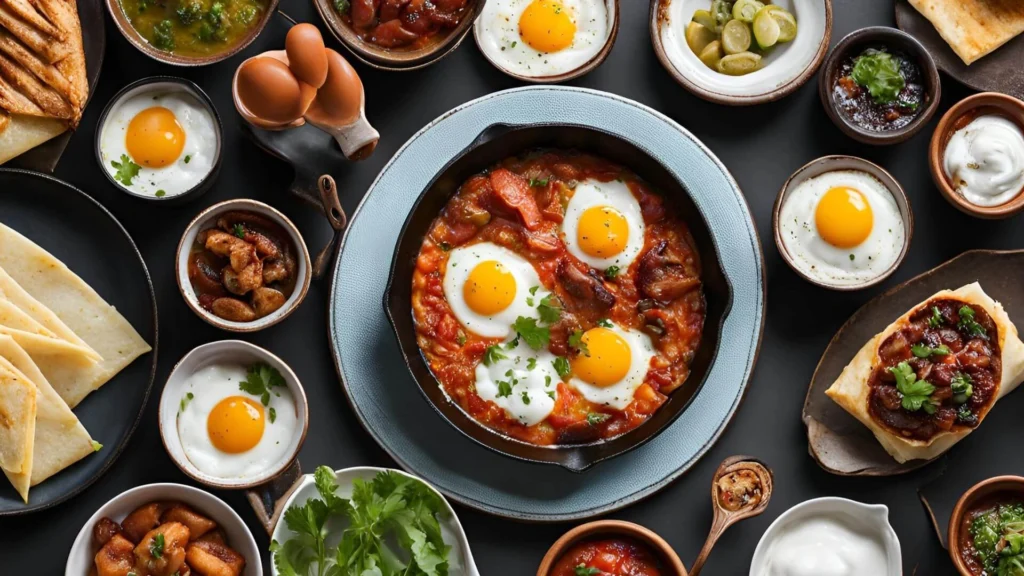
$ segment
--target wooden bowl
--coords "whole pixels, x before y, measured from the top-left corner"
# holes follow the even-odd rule
[[[889,145],[906,141],[922,129],[936,112],[941,98],[941,82],[935,62],[927,50],[913,37],[899,30],[887,27],[877,26],[857,30],[844,37],[830,52],[819,78],[819,97],[830,119],[848,136],[862,143],[874,145]],[[840,66],[847,56],[872,47],[885,47],[899,50],[915,60],[922,74],[927,102],[920,114],[904,127],[883,132],[867,130],[853,123],[838,107],[832,95],[832,91]]]
[[[483,47],[484,21],[481,17],[477,19],[473,28],[474,40],[484,57],[497,69],[509,76],[523,82],[542,84],[550,84],[563,82],[577,78],[588,73],[602,64],[610,53],[616,41],[620,21],[619,0],[601,0],[605,2],[608,13],[608,35],[601,49],[589,60],[577,68],[560,74],[545,76],[525,76],[504,68],[500,63],[493,59]]]
[[[978,502],[1000,495],[1009,495],[1019,500],[1024,500],[1024,477],[1007,475],[989,478],[974,485],[963,494],[956,504],[950,517],[947,533],[947,546],[949,554],[960,575],[965,576],[974,576],[974,573],[969,570],[960,552],[958,544],[961,533],[969,529],[966,523],[966,515]]]
[[[1001,93],[987,92],[973,95],[962,100],[949,109],[939,121],[933,133],[929,149],[929,165],[933,180],[945,199],[960,211],[975,217],[987,219],[998,219],[1010,217],[1024,210],[1024,193],[1020,193],[1008,202],[995,206],[981,206],[971,203],[953,188],[944,168],[944,156],[946,147],[953,134],[981,115],[998,114],[1014,122],[1024,131],[1024,101]]]
[[[614,520],[600,520],[581,525],[567,532],[552,545],[542,560],[537,572],[537,576],[550,576],[557,561],[574,545],[585,540],[601,537],[626,537],[640,542],[648,546],[661,560],[665,568],[670,569],[664,576],[687,576],[687,570],[678,556],[668,543],[654,532],[642,526],[629,522]]]
[[[136,48],[154,60],[172,65],[187,67],[203,66],[219,62],[227,59],[242,51],[260,35],[267,25],[271,17],[276,11],[280,0],[267,0],[267,5],[258,23],[249,33],[234,45],[222,52],[205,56],[187,56],[161,50],[156,48],[137,31],[130,22],[121,5],[121,0],[105,0],[107,8],[116,26],[123,36]]]
[[[458,24],[426,46],[416,49],[384,48],[363,40],[335,9],[333,0],[314,0],[313,4],[336,39],[354,56],[362,62],[374,68],[393,71],[409,71],[422,68],[440,60],[456,49],[470,31],[486,0],[467,0],[470,5]]]
[[[857,157],[842,155],[831,155],[814,160],[795,171],[783,185],[778,194],[773,209],[772,224],[776,246],[784,261],[800,276],[811,283],[831,290],[844,291],[860,290],[878,284],[895,272],[907,254],[913,233],[914,221],[909,199],[901,186],[891,174],[881,167],[869,161]],[[898,257],[888,269],[873,279],[854,285],[832,284],[811,276],[799,268],[794,258],[785,245],[779,221],[783,206],[791,190],[803,182],[828,172],[838,170],[852,170],[868,173],[882,183],[893,197],[898,207],[904,226],[904,242]]]

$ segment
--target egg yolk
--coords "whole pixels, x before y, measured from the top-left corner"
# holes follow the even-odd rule
[[[627,342],[620,335],[607,328],[597,327],[589,330],[583,334],[580,348],[585,351],[579,354],[570,362],[573,373],[582,380],[596,386],[607,387],[615,384],[623,380],[629,371],[631,363],[631,351]]]
[[[873,215],[871,207],[863,193],[851,187],[841,186],[830,188],[819,201],[815,213],[815,221],[818,232],[822,239],[833,246],[840,248],[852,248],[864,242],[870,234],[873,226]]]
[[[470,272],[463,287],[463,293],[464,301],[471,310],[482,315],[493,315],[507,308],[514,300],[517,288],[515,279],[511,272],[501,263],[494,260],[480,262]]]
[[[143,110],[134,116],[128,125],[125,142],[127,150],[135,162],[143,166],[154,168],[162,168],[176,161],[183,151],[186,138],[185,132],[172,111],[164,107],[156,106]]]
[[[230,396],[217,403],[209,414],[207,421],[208,435],[212,443],[217,449],[227,453],[238,453],[245,452],[255,447],[259,443],[264,431],[265,423],[263,407],[253,399],[241,396]]]
[[[596,257],[610,257],[623,251],[628,240],[629,230],[627,221],[623,214],[612,207],[604,206],[595,206],[585,210],[579,218],[577,228],[577,240],[581,250],[588,255]]]
[[[530,46],[538,51],[548,53],[557,52],[569,47],[572,43],[576,30],[576,25],[570,17],[569,11],[558,0],[533,0],[522,13],[519,20],[519,29],[520,37]]]

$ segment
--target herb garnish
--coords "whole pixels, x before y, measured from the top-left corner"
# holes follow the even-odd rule
[[[935,386],[924,380],[918,380],[914,371],[908,362],[904,361],[889,369],[896,379],[897,383],[897,389],[902,396],[902,407],[906,410],[913,412],[922,409],[929,414],[934,414],[936,410],[936,405],[930,397],[935,390]]]
[[[873,49],[868,49],[854,60],[854,65],[851,76],[856,83],[866,88],[877,103],[886,104],[896,101],[899,94],[905,86],[905,80],[900,72],[898,59],[886,52]]]
[[[916,344],[911,346],[911,351],[913,355],[919,358],[928,358],[932,356],[944,356],[949,354],[950,352],[949,348],[945,345],[940,345],[936,347],[932,347],[922,344]]]
[[[943,323],[943,318],[938,307],[933,305],[931,309],[932,314],[929,320],[929,326],[933,328],[939,328]]]
[[[531,357],[527,359],[527,363],[526,364],[527,370],[533,370],[536,366],[537,359],[535,357]]]
[[[245,228],[241,223],[236,223],[233,227],[233,231],[234,235],[241,239],[244,239],[246,234]]]
[[[334,0],[333,5],[336,11],[343,14],[349,12],[350,4],[349,0]]]
[[[500,360],[508,358],[501,350],[501,345],[493,345],[486,348],[483,358],[483,362],[485,366],[490,366]]]
[[[149,546],[149,550],[152,557],[156,559],[162,558],[165,546],[165,538],[163,533],[157,533],[151,540]]]
[[[287,386],[283,376],[274,368],[266,364],[254,364],[248,368],[246,379],[239,382],[239,390],[260,398],[261,404],[265,407],[269,406],[272,392],[275,396],[280,396],[279,392],[273,391],[274,388]],[[274,423],[276,419],[276,410],[272,407],[268,410],[270,423]]]
[[[447,576],[449,547],[443,542],[439,520],[447,515],[442,499],[422,482],[394,471],[380,471],[370,483],[358,478],[354,480],[351,500],[337,496],[336,475],[328,467],[320,466],[313,475],[320,498],[311,498],[302,505],[292,505],[283,515],[286,526],[297,535],[283,543],[273,541],[270,547],[277,572],[287,576],[396,575]],[[331,532],[327,526],[331,518],[346,518],[348,523],[336,548],[327,544]],[[393,549],[395,543],[404,549],[404,555]]]
[[[975,312],[969,305],[965,305],[960,308],[958,312],[960,319],[957,326],[960,330],[966,331],[970,335],[985,338],[987,339],[987,332],[975,319]]]
[[[541,299],[537,307],[537,310],[541,321],[551,324],[557,322],[561,316],[562,308],[556,297],[552,294],[548,294]]]
[[[173,35],[173,24],[171,20],[165,19],[154,25],[153,30],[153,45],[161,50],[168,51],[172,51],[176,46],[175,39]]]
[[[115,180],[126,186],[131,186],[133,178],[137,176],[142,166],[136,164],[127,154],[121,154],[120,162],[116,161],[111,161],[111,166],[117,170],[114,176]]]
[[[194,399],[194,394],[191,392],[187,392],[182,398],[179,405],[179,413],[183,412],[187,407],[190,402]]]
[[[568,361],[565,357],[557,357],[551,362],[554,368],[561,378],[565,378],[571,373],[571,369],[570,365]]]
[[[549,178],[537,179],[531,178],[529,181],[529,185],[532,187],[542,187],[547,185],[549,181]]]
[[[191,159],[191,155],[186,155],[183,160],[185,164],[186,164],[190,163]]]
[[[589,426],[595,426],[602,423],[612,417],[608,414],[600,413],[588,412],[586,419]]]
[[[605,269],[604,274],[605,278],[610,281],[615,279],[619,275],[620,271],[620,266],[612,265]]]
[[[531,399],[526,390],[523,390],[521,394],[521,399],[524,405],[528,405],[531,403]]]
[[[580,353],[590,358],[590,353],[586,343],[582,340],[584,333],[580,330],[576,330],[568,337],[568,342],[569,346],[575,349]]]
[[[599,569],[595,568],[586,567],[584,564],[577,565],[574,570],[574,576],[598,576],[603,573]]]
[[[550,330],[546,327],[541,327],[537,325],[537,319],[519,316],[511,328],[534,350],[538,350],[547,346],[550,340]]]
[[[606,328],[612,328],[613,326],[612,322],[608,319],[600,319],[597,323],[598,326]]]
[[[954,395],[952,400],[957,404],[965,404],[969,398],[973,395],[973,381],[969,375],[959,371],[951,380],[951,389]]]

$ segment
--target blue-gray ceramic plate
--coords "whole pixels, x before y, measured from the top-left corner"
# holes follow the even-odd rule
[[[426,479],[455,501],[491,514],[527,521],[553,522],[588,518],[627,506],[660,490],[691,467],[714,443],[738,407],[757,356],[764,319],[764,279],[761,247],[749,210],[736,182],[717,158],[681,126],[644,105],[606,93],[569,87],[530,87],[498,92],[449,111],[414,135],[385,166],[357,209],[344,236],[332,278],[329,328],[336,365],[349,401],[361,423],[400,466]],[[612,133],[652,155],[682,183],[705,220],[711,223],[712,241],[732,290],[732,303],[721,325],[722,345],[700,391],[676,421],[643,446],[578,475],[557,467],[533,465],[504,457],[470,441],[441,418],[422,397],[408,371],[380,304],[387,282],[391,258],[405,218],[422,191],[456,154],[465,149],[483,130],[496,123],[518,126],[558,123],[586,126]]]

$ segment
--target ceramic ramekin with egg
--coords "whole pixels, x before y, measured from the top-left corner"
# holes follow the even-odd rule
[[[175,261],[177,282],[179,290],[189,307],[202,319],[214,326],[227,331],[241,333],[255,332],[277,324],[289,316],[303,301],[308,291],[312,275],[312,267],[308,248],[298,228],[283,214],[267,204],[249,199],[234,199],[218,203],[200,212],[187,226],[178,246]],[[202,306],[189,278],[189,258],[198,234],[203,231],[215,227],[219,216],[230,211],[251,212],[270,219],[282,228],[288,235],[297,251],[297,279],[293,290],[283,305],[272,313],[248,322],[226,320],[214,314]]]
[[[246,489],[264,484],[282,474],[295,460],[304,441],[308,427],[308,405],[304,390],[297,376],[282,359],[262,348],[240,340],[224,340],[201,345],[189,352],[176,364],[168,378],[161,394],[158,417],[161,438],[168,455],[182,471],[196,481],[212,487],[226,489]],[[252,407],[261,402],[261,397],[240,389],[240,382],[250,367],[264,365],[277,371],[283,379],[286,390],[270,389],[264,399],[269,400],[260,411],[263,433],[256,446],[244,452],[229,453],[220,451],[210,437],[216,433],[216,424],[210,427],[211,418],[230,416],[220,402],[227,398],[245,397]],[[223,466],[225,470],[242,466],[253,468],[250,473],[216,473],[207,466]],[[240,425],[230,430],[245,430]],[[259,466],[249,466],[253,462],[258,462]]]
[[[488,0],[474,24],[474,39],[483,56],[498,70],[520,81],[535,83],[559,83],[579,77],[598,67],[607,57],[614,45],[619,27],[619,0],[578,0],[574,7],[580,12],[575,15],[575,23],[557,4],[553,9],[541,2],[528,0]],[[562,45],[534,46],[546,42],[552,37],[551,28],[560,24],[574,33],[562,41]],[[540,38],[528,37],[529,31]],[[515,14],[511,20],[507,14]]]
[[[823,497],[806,501],[791,508],[778,517],[763,534],[755,550],[749,571],[750,576],[762,576],[769,573],[787,573],[784,569],[768,570],[773,563],[795,558],[799,560],[801,569],[808,573],[818,573],[836,564],[828,562],[840,558],[847,563],[861,562],[860,569],[852,567],[850,573],[877,576],[902,576],[902,559],[900,542],[888,519],[888,508],[883,505],[870,505],[838,497]],[[849,557],[855,539],[860,549]],[[789,554],[778,550],[784,547],[790,547]],[[814,542],[809,535],[820,538],[820,542]],[[793,536],[799,530],[803,530],[804,534]],[[816,552],[826,556],[812,557]]]
[[[174,483],[158,483],[139,486],[121,493],[99,508],[84,524],[73,543],[66,564],[65,576],[84,576],[91,573],[98,547],[94,539],[94,528],[100,519],[105,518],[120,522],[135,509],[148,503],[159,501],[180,501],[213,520],[223,531],[232,548],[245,558],[246,564],[242,576],[263,576],[262,562],[259,550],[251,532],[239,515],[222,500],[198,488]]]
[[[1024,101],[1001,93],[987,92],[973,95],[962,100],[949,109],[936,125],[929,147],[929,164],[933,180],[945,199],[959,210],[972,216],[988,219],[997,219],[1010,217],[1024,210],[1024,185],[1019,184],[1024,172],[1024,140],[1020,140],[1020,133],[1024,133]],[[1002,173],[991,177],[991,184],[1009,177],[1009,171],[1016,170],[1016,194],[1003,202],[992,205],[982,205],[971,202],[965,195],[955,188],[946,165],[946,159],[950,143],[956,133],[965,130],[973,121],[983,117],[996,117],[1009,125],[999,128],[1003,133],[1003,141],[975,142],[978,146],[975,153],[981,158],[967,158],[960,161],[984,160],[986,164],[1000,169]],[[1006,133],[1006,129],[1015,129],[1019,132],[1015,134]],[[976,146],[965,146],[969,150],[974,150]]]
[[[102,172],[113,185],[126,194],[146,201],[173,204],[194,200],[209,190],[219,174],[222,152],[223,129],[220,117],[212,100],[198,85],[185,79],[168,76],[155,76],[133,82],[117,93],[108,103],[100,115],[95,140],[95,154]],[[124,165],[123,154],[139,167],[137,174],[129,179],[132,185],[126,185],[116,164]],[[174,145],[166,145],[159,137],[169,133],[182,140],[179,153]],[[129,131],[133,120],[137,121],[138,130]],[[157,164],[166,163],[162,166],[146,166],[147,161]],[[156,138],[144,137],[150,133],[156,133]],[[143,157],[135,158],[132,151]]]
[[[677,82],[696,96],[715,103],[736,106],[753,105],[777,100],[795,91],[809,80],[821,65],[828,48],[832,29],[832,0],[781,0],[773,2],[792,13],[797,23],[797,33],[793,41],[775,46],[763,57],[761,67],[754,72],[739,76],[727,75],[708,68],[691,49],[686,40],[686,28],[696,10],[710,10],[711,0],[651,0],[649,32],[654,50],[661,64]]]
[[[880,283],[895,271],[906,256],[913,233],[913,214],[908,197],[894,177],[878,165],[858,157],[835,155],[814,160],[800,168],[784,183],[776,199],[773,210],[773,228],[776,246],[784,261],[799,275],[810,283],[833,290],[844,291],[860,290]],[[793,215],[798,213],[787,206],[792,197],[803,204],[803,199],[795,197],[794,191],[807,190],[819,184],[829,184],[828,194],[835,188],[852,188],[861,194],[861,201],[866,199],[865,192],[841,178],[832,183],[824,181],[832,173],[843,174],[853,173],[863,175],[857,180],[874,187],[869,194],[884,201],[876,205],[870,200],[866,201],[870,208],[869,236],[853,247],[839,248],[824,240],[818,226],[818,202],[814,206],[806,205],[798,218]],[[813,257],[799,253],[807,247],[798,243],[808,239],[815,244],[817,255],[834,261],[821,268]],[[850,221],[846,213],[831,213],[831,220],[844,229]],[[856,271],[856,278],[838,278],[837,271]],[[878,254],[871,251],[872,245],[879,248]],[[893,199],[891,205],[883,194]],[[898,233],[902,225],[902,239]]]

